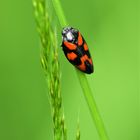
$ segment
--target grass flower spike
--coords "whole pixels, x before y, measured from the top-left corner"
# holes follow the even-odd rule
[[[56,30],[53,29],[50,23],[49,17],[45,6],[46,5],[44,0],[34,0],[33,3],[33,4],[35,11],[35,16],[37,27],[41,42],[41,63],[45,73],[49,91],[50,105],[51,103],[52,113],[53,122],[54,136],[54,140],[63,140],[61,139],[66,140],[67,138],[67,136],[65,122],[62,107],[61,87],[60,79],[61,79],[59,62],[58,61],[57,42],[56,34]]]

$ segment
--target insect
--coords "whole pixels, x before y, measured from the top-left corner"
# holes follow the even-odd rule
[[[69,62],[72,64],[81,71],[85,73],[89,74],[93,73],[94,70],[91,56],[86,42],[80,32],[76,29],[72,27],[65,27],[64,29],[63,27],[62,34],[62,45],[61,45],[63,49],[65,55]]]

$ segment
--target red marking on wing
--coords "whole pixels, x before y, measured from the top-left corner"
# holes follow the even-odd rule
[[[91,59],[87,57],[89,56],[85,55],[80,58],[81,62],[81,65],[77,66],[80,70],[85,71],[86,69],[85,61],[88,61],[92,66],[92,59]]]
[[[77,66],[80,70],[85,71],[86,69],[85,63],[82,61],[82,64],[78,66]]]
[[[78,46],[81,46],[83,43],[83,39],[79,31],[78,40]]]
[[[84,50],[87,51],[88,51],[88,47],[86,43],[84,43]]]
[[[70,60],[73,60],[78,56],[74,53],[72,52],[67,54],[67,58]]]
[[[92,65],[92,59],[90,58],[91,59],[88,58],[89,63]]]
[[[75,50],[77,46],[76,45],[66,41],[64,41],[64,45],[69,49],[71,50]]]

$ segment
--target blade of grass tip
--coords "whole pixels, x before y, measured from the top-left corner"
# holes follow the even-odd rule
[[[106,130],[104,126],[104,124],[100,115],[98,109],[96,105],[95,98],[94,100],[93,95],[89,85],[85,74],[76,69],[76,72],[82,89],[84,94],[84,96],[88,105],[92,118],[95,123],[95,125],[101,140],[109,140],[108,136],[107,135]],[[56,13],[58,17],[60,24],[62,28],[66,26],[68,26],[68,24],[64,15],[64,13],[62,9],[61,4],[59,0],[52,0],[53,5]]]

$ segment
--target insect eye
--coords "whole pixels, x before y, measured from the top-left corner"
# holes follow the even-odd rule
[[[72,29],[73,34],[74,33],[78,33],[78,30],[73,28]]]
[[[62,32],[62,35],[65,35],[66,33],[66,31],[64,29]]]
[[[78,30],[75,29],[74,32],[77,33],[78,33]]]
[[[71,27],[69,27],[66,29],[70,30],[73,28]]]

